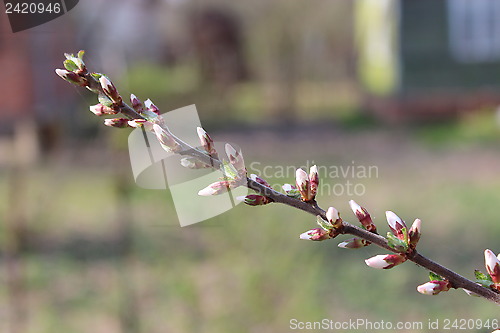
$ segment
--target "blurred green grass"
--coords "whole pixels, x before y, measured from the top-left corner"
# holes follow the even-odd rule
[[[373,321],[423,321],[448,318],[498,319],[498,307],[481,299],[466,296],[462,291],[453,291],[434,297],[419,295],[414,288],[427,280],[427,272],[409,263],[384,272],[368,268],[362,260],[385,251],[370,247],[353,252],[335,247],[341,239],[322,242],[306,242],[298,239],[299,234],[315,226],[315,217],[278,205],[259,207],[241,206],[197,225],[181,228],[176,223],[175,212],[167,191],[143,190],[133,185],[128,165],[120,173],[125,174],[128,208],[126,218],[131,221],[132,250],[124,254],[114,248],[123,226],[118,184],[123,182],[123,176],[115,177],[116,165],[98,166],[59,165],[54,161],[26,173],[27,188],[23,211],[36,246],[22,255],[26,287],[29,294],[29,332],[52,332],[56,329],[71,332],[120,332],[119,313],[131,302],[142,332],[289,332],[289,320],[315,321],[327,318],[337,321],[362,318]],[[241,144],[247,161],[260,161],[262,165],[302,165],[313,159],[320,165],[376,165],[379,170],[378,178],[353,179],[366,187],[366,193],[356,200],[371,212],[382,233],[386,232],[384,210],[393,210],[410,223],[417,217],[423,220],[422,252],[471,279],[474,269],[483,269],[482,251],[489,247],[498,253],[498,210],[500,178],[497,173],[500,159],[496,148],[489,145],[448,146],[438,150],[400,133],[383,130],[345,130],[334,127],[313,132],[296,130],[283,141],[280,133],[214,133],[214,137]],[[353,197],[345,195],[337,197],[326,193],[318,199],[322,206],[334,205],[346,220],[355,222],[346,202]],[[7,191],[0,193],[2,214],[8,209]],[[293,175],[287,178],[269,179],[272,183],[293,181]],[[3,244],[8,237],[3,223],[0,230]],[[1,284],[0,295],[6,300],[6,285]],[[324,179],[326,183],[342,182],[346,179]],[[0,177],[0,184],[7,185],[6,173]],[[124,289],[124,285],[133,291],[131,298]]]

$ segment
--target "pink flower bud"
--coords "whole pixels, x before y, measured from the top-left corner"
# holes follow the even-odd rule
[[[251,174],[249,178],[256,182],[269,188],[271,188],[270,184],[266,181],[258,176],[254,174]]]
[[[312,199],[310,200],[314,199],[317,193],[318,188],[319,184],[319,177],[317,167],[316,165],[315,165],[310,168],[310,169],[309,177],[310,195]]]
[[[143,110],[143,105],[141,101],[133,94],[131,94],[130,98],[132,107],[136,112],[141,113]]]
[[[118,113],[118,110],[110,107],[108,107],[100,103],[99,104],[93,105],[89,107],[90,111],[94,113],[94,114],[98,116],[109,115],[113,115]]]
[[[353,249],[361,248],[366,246],[370,244],[370,242],[360,238],[352,238],[347,240],[346,240],[338,244],[338,247],[342,248]]]
[[[339,215],[338,210],[333,207],[329,207],[326,213],[327,220],[328,220],[333,227],[333,228],[337,229],[341,227],[342,225],[342,220]]]
[[[219,181],[214,183],[213,183],[198,192],[198,195],[203,196],[207,196],[216,195],[227,192],[231,187],[231,185],[229,181]]]
[[[158,107],[154,104],[153,103],[149,98],[148,100],[146,100],[144,104],[145,104],[146,108],[151,112],[157,115],[160,115],[160,111]]]
[[[315,228],[300,234],[300,239],[316,241],[320,241],[332,238],[329,233],[329,232],[325,230],[322,228]]]
[[[207,152],[209,156],[213,158],[218,159],[218,155],[215,149],[214,142],[213,140],[203,128],[199,127],[197,127],[197,131],[200,142],[205,151]]]
[[[350,200],[349,203],[351,209],[358,219],[360,223],[364,226],[366,230],[377,234],[377,230],[375,224],[374,224],[370,215],[365,208],[362,207],[353,200]]]
[[[104,125],[111,127],[122,128],[129,127],[128,123],[129,119],[125,118],[115,118],[111,119],[105,119],[104,121]]]
[[[402,229],[407,229],[406,225],[402,219],[393,212],[391,211],[386,211],[386,216],[388,223],[389,226],[394,235],[396,235],[399,239],[403,240],[407,240],[407,233]]]
[[[244,196],[240,196],[236,198],[237,200],[242,201],[246,204],[252,206],[264,205],[268,204],[272,202],[268,197],[261,195],[253,194],[252,194]]]
[[[136,128],[147,125],[148,123],[151,127],[152,130],[152,124],[145,119],[139,118],[138,119],[134,119],[129,121],[128,123],[130,127]]]
[[[170,152],[178,152],[181,148],[180,146],[171,134],[166,130],[157,124],[153,124],[153,129],[163,149]]]
[[[445,280],[439,281],[441,280],[435,280],[423,284],[418,286],[417,289],[418,292],[425,295],[436,295],[443,291],[447,291],[449,290],[451,286],[449,282],[450,281]]]
[[[69,82],[79,86],[84,87],[88,85],[87,79],[84,77],[79,75],[74,72],[63,69],[56,69],[55,71],[57,75],[61,77],[63,79]]]
[[[238,172],[240,174],[246,174],[246,169],[244,163],[243,157],[240,152],[239,152],[232,146],[230,144],[226,144],[225,146],[225,150],[230,162]]]
[[[496,286],[500,291],[500,260],[491,250],[487,249],[484,251],[485,261],[485,265],[488,273],[491,277]]]
[[[118,104],[122,102],[122,99],[113,83],[104,75],[102,75],[99,79],[102,89],[105,95],[115,103]]]
[[[309,178],[307,174],[303,169],[300,168],[296,170],[296,182],[297,188],[299,191],[301,195],[302,200],[307,202],[308,201],[312,200],[313,198],[310,192],[310,187]]]
[[[419,219],[415,219],[408,233],[410,247],[415,248],[420,238],[421,234],[421,220]]]
[[[406,261],[406,259],[404,256],[397,254],[389,254],[387,255],[378,255],[371,258],[365,260],[365,262],[368,266],[379,269],[389,269],[402,263]]]

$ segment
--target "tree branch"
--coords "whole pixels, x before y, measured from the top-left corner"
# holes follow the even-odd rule
[[[181,155],[195,158],[205,165],[224,171],[222,160],[215,157],[217,153],[211,153],[208,147],[204,147],[206,151],[193,147],[186,143],[169,131],[167,127],[162,121],[157,109],[149,112],[150,116],[144,116],[149,111],[141,106],[136,108],[128,105],[124,102],[114,86],[107,78],[98,78],[88,73],[82,59],[83,55],[82,50],[77,56],[66,55],[65,66],[67,70],[56,70],[56,73],[64,79],[74,84],[84,87],[99,95],[109,99],[108,105],[100,106],[112,114],[120,113],[131,120],[141,120],[149,123],[153,128],[157,125],[163,129],[164,133],[156,134],[161,143],[163,138],[167,149],[169,149],[168,143],[172,144],[172,151]],[[397,254],[405,260],[409,260],[423,267],[447,280],[451,288],[462,288],[495,303],[500,306],[500,293],[492,289],[484,287],[425,257],[415,250],[416,243],[401,252],[389,244],[388,239],[377,234],[375,229],[362,229],[338,218],[339,225],[332,225],[332,232],[328,238],[333,238],[340,234],[350,234],[366,241],[365,245],[373,244]],[[270,187],[247,177],[244,165],[234,180],[226,181],[228,190],[233,186],[245,186],[263,196],[270,202],[280,203],[311,214],[315,216],[320,216],[322,220],[328,221],[327,212],[317,205],[313,194],[312,199],[305,199],[302,195],[302,200],[276,191]],[[127,122],[122,119],[116,122],[122,127],[127,126]],[[207,134],[204,140],[211,139]],[[154,112],[158,112],[158,116],[154,116]],[[103,112],[97,115],[107,114]],[[223,174],[225,180],[227,175]],[[237,163],[231,160],[232,164]],[[498,270],[500,271],[500,262]]]

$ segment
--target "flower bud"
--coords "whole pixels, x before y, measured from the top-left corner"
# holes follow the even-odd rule
[[[108,107],[100,103],[99,104],[93,105],[89,107],[90,111],[94,113],[94,114],[98,116],[109,115],[117,114],[118,112],[119,111],[113,108],[109,107]]]
[[[237,200],[242,201],[246,204],[252,206],[264,205],[268,204],[272,202],[268,197],[261,195],[254,194],[250,194],[250,195],[236,197]]]
[[[237,151],[234,147],[229,144],[226,143],[225,148],[225,150],[230,162],[238,172],[240,174],[246,174],[246,169],[244,163],[243,157],[240,152]]]
[[[310,168],[310,169],[309,177],[310,195],[312,199],[310,200],[314,199],[317,193],[318,188],[319,184],[319,177],[317,167],[316,165],[315,165]]]
[[[310,187],[309,178],[307,174],[303,169],[300,168],[296,170],[296,185],[298,190],[299,190],[302,200],[306,202],[312,200],[313,198],[310,191]]]
[[[157,124],[153,124],[153,129],[163,149],[170,152],[178,152],[181,148],[180,146],[171,134],[166,130]]]
[[[338,210],[333,207],[329,207],[326,213],[326,216],[328,220],[331,224],[334,229],[339,229],[342,225],[342,220],[339,215]]]
[[[160,111],[158,107],[154,104],[153,103],[149,98],[148,100],[146,100],[144,104],[145,104],[146,108],[151,112],[157,115],[160,115]]]
[[[400,239],[406,241],[407,239],[407,229],[406,225],[402,219],[393,212],[391,211],[386,211],[386,216],[388,223],[389,226],[394,235],[395,235]]]
[[[104,75],[102,75],[99,79],[102,89],[105,95],[115,103],[119,105],[122,101],[121,97],[113,83]]]
[[[141,101],[133,94],[131,94],[130,99],[132,108],[137,112],[140,113],[143,111],[143,105]]]
[[[231,187],[231,185],[229,181],[219,181],[214,183],[213,183],[198,192],[198,195],[203,196],[208,196],[221,194],[227,192]]]
[[[365,229],[373,233],[377,233],[377,230],[375,224],[374,224],[370,215],[365,208],[362,207],[353,200],[350,200],[349,203],[351,209]]]
[[[496,287],[500,290],[500,260],[491,250],[487,249],[484,251],[485,261],[485,265],[488,273],[491,277],[492,281],[494,282]]]
[[[415,248],[420,238],[421,234],[421,220],[419,219],[415,219],[408,233],[410,247]]]
[[[266,181],[258,176],[254,174],[251,174],[249,178],[256,182],[269,188],[271,188],[270,184]]]
[[[406,261],[406,259],[404,256],[397,254],[390,254],[386,255],[378,255],[371,258],[365,260],[365,263],[369,266],[373,268],[382,269],[389,269],[402,263]]]
[[[104,121],[104,125],[111,127],[122,128],[129,127],[128,123],[129,119],[125,118],[115,118],[111,119],[105,119]]]
[[[84,77],[79,75],[74,72],[63,69],[56,69],[55,71],[57,75],[61,77],[63,79],[71,83],[79,86],[84,87],[88,85],[87,79]]]
[[[199,127],[197,127],[197,131],[200,142],[205,151],[207,152],[209,156],[215,159],[218,159],[218,155],[215,149],[214,142],[213,140],[203,128]]]
[[[320,241],[332,238],[329,233],[329,232],[325,230],[322,228],[315,228],[300,234],[300,239],[316,241]]]
[[[141,118],[137,118],[139,119],[134,119],[129,121],[128,124],[130,127],[137,128],[147,125],[151,126],[151,130],[152,128],[152,124],[145,119]]]
[[[356,237],[344,241],[338,244],[338,247],[342,248],[353,249],[361,248],[366,246],[370,244],[370,242],[360,238],[356,238]]]
[[[449,290],[451,286],[448,280],[435,280],[428,282],[418,286],[417,289],[418,292],[425,295],[436,295],[443,291],[447,291]]]

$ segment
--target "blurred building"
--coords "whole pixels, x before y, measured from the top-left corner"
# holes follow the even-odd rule
[[[500,7],[500,2],[493,0],[450,0],[444,1],[422,0],[418,1],[406,0],[358,0],[355,11],[358,53],[358,72],[360,80],[366,93],[365,97],[366,107],[384,119],[393,121],[410,120],[433,120],[447,118],[460,112],[500,103]]]

